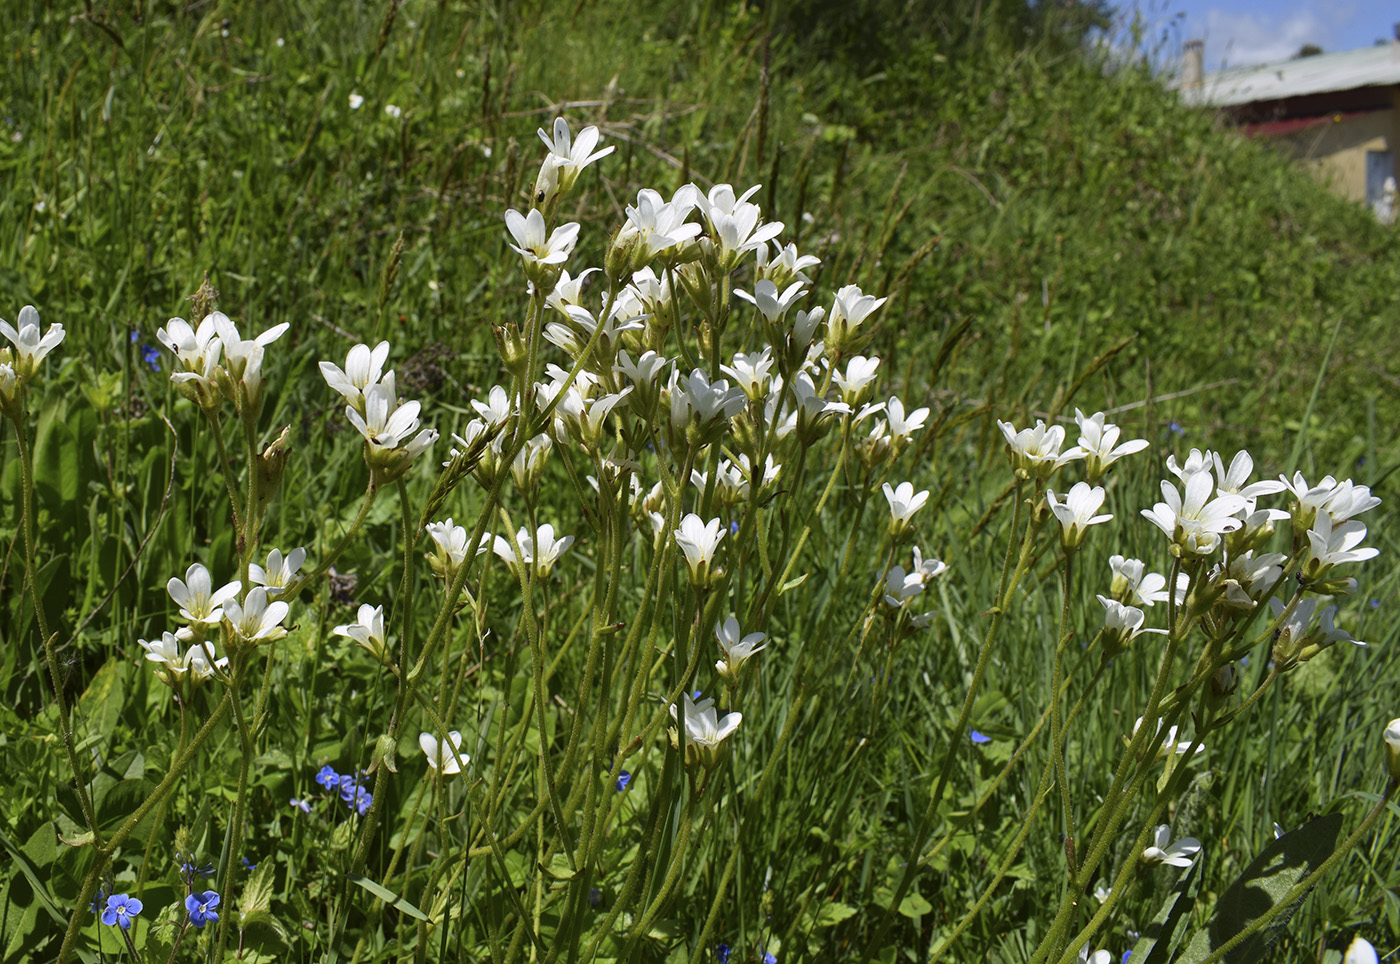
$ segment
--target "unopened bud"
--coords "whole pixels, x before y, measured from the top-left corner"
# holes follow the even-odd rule
[[[258,466],[257,495],[259,508],[264,507],[272,501],[278,491],[288,456],[288,441],[290,426],[286,426],[275,440],[266,447],[259,458]]]

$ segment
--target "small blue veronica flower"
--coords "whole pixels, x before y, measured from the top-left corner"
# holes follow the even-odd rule
[[[315,782],[327,789],[332,789],[339,785],[340,780],[340,776],[330,765],[325,765],[318,772],[315,777]]]
[[[190,923],[200,929],[210,922],[215,922],[219,920],[219,915],[216,909],[220,902],[220,895],[214,891],[206,891],[201,894],[191,894],[184,899]]]
[[[765,952],[762,960],[764,964],[777,964],[777,958],[771,953]]]
[[[1372,610],[1379,608],[1381,604],[1379,598],[1372,598],[1369,602],[1369,606]]]
[[[729,527],[731,534],[737,534],[740,528],[740,523],[736,520],[730,522]]]
[[[107,906],[101,913],[101,919],[104,924],[110,926],[114,925],[119,926],[124,930],[129,930],[133,919],[143,908],[143,904],[139,899],[130,897],[126,894],[115,894],[107,898]]]
[[[244,871],[250,871],[255,870],[257,865],[249,860],[247,856],[243,856],[241,860]]]
[[[92,900],[89,904],[89,910],[95,914],[101,913],[107,899],[107,895],[105,891],[105,886],[99,886]]]
[[[349,808],[356,809],[359,815],[363,816],[368,810],[372,803],[372,795],[361,783],[360,776],[355,774],[340,775],[339,782],[339,793],[342,800]]]
[[[991,738],[974,729],[970,733],[971,742],[975,744],[983,744],[991,742]]]
[[[721,943],[716,946],[715,952],[717,960],[722,964],[727,964],[730,957],[730,949],[727,944]]]
[[[153,346],[149,345],[141,345],[141,352],[142,359],[152,371],[160,371],[161,367],[161,356],[159,350]]]
[[[620,772],[616,782],[616,787],[618,792],[622,792],[626,790],[630,781],[632,775],[627,771],[624,770]]]
[[[1167,428],[1169,433],[1179,435],[1185,435],[1185,430],[1181,424],[1173,420],[1169,422]]]
[[[290,798],[290,805],[300,810],[305,813],[311,813],[311,805],[309,801],[296,798]]]

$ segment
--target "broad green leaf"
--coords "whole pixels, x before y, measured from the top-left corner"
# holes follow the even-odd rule
[[[1175,930],[1182,917],[1190,913],[1199,885],[1198,871],[1203,861],[1198,859],[1181,875],[1171,893],[1153,918],[1142,930],[1140,938],[1132,950],[1132,960],[1144,964],[1166,964],[1180,939],[1174,939]]]
[[[1342,822],[1341,814],[1331,813],[1317,818],[1271,842],[1223,894],[1208,925],[1194,934],[1178,964],[1199,964],[1215,950],[1248,928],[1250,924],[1283,900],[1289,890],[1320,865],[1334,850]],[[1280,935],[1301,902],[1301,897],[1265,927],[1242,942],[1223,957],[1224,964],[1247,964],[1260,960],[1267,949]]]
[[[932,905],[916,891],[911,891],[901,902],[898,909],[900,914],[906,917],[913,918],[920,917],[932,911]]]

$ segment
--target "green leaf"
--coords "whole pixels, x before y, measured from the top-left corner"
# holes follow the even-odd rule
[[[911,891],[901,902],[898,909],[900,914],[911,919],[920,917],[928,913],[933,909],[931,904],[916,891]]]
[[[816,927],[832,926],[856,914],[856,909],[843,903],[833,901],[822,905],[816,916],[815,923]]]
[[[361,875],[351,874],[348,879],[401,912],[415,919],[426,922],[430,919],[413,904],[379,884]]]
[[[1194,934],[1178,964],[1198,964],[1283,900],[1290,890],[1323,862],[1334,850],[1342,822],[1341,814],[1333,813],[1319,817],[1271,842],[1223,894],[1208,925]],[[1247,964],[1260,960],[1267,949],[1281,934],[1303,898],[1299,899],[1266,926],[1243,941],[1224,956],[1224,964]]]
[[[1173,939],[1175,930],[1182,917],[1190,913],[1199,885],[1198,870],[1203,862],[1196,860],[1179,878],[1171,894],[1150,922],[1143,928],[1140,938],[1131,953],[1131,959],[1142,964],[1166,964],[1181,938]]]

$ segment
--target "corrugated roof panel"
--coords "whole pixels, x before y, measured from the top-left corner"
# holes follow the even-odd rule
[[[1205,75],[1200,87],[1180,88],[1181,95],[1188,103],[1221,107],[1368,87],[1400,84],[1400,43],[1389,43],[1351,51],[1305,57],[1278,63],[1229,69]]]

